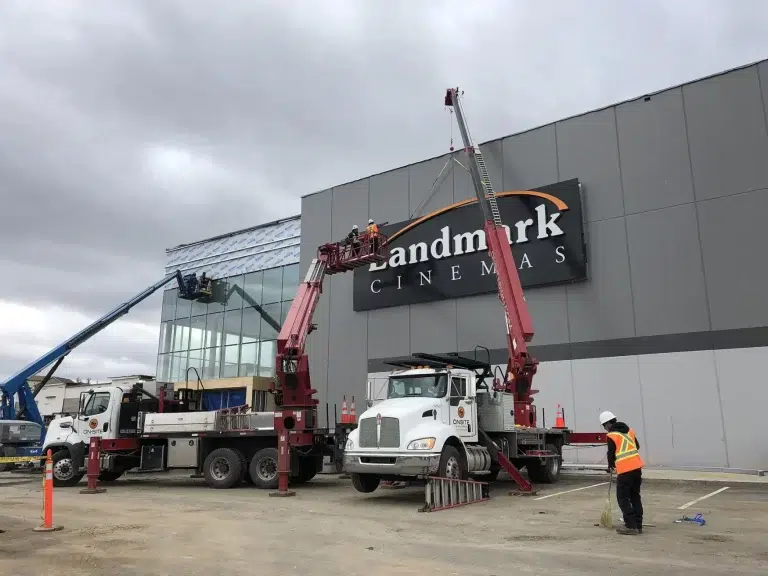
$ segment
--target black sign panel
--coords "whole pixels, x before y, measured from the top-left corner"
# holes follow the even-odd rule
[[[383,226],[381,231],[390,237],[390,255],[387,263],[354,270],[353,310],[360,311],[449,299],[498,291],[495,269],[487,250],[482,212],[475,199],[457,203],[417,219]],[[499,210],[508,235],[523,287],[531,287],[586,279],[586,251],[584,243],[580,189],[578,179],[574,179],[531,190],[497,193]]]

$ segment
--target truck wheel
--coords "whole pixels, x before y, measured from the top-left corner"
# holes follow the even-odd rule
[[[528,460],[526,465],[528,471],[529,479],[534,482],[548,484],[554,483],[558,480],[561,468],[562,461],[562,457],[556,445],[552,444],[547,444],[545,449],[556,454],[556,457],[542,458],[532,458]]]
[[[297,477],[292,479],[295,484],[302,484],[310,481],[316,474],[315,462],[314,457],[310,456],[308,457],[300,457],[298,463],[298,472]]]
[[[277,470],[278,452],[276,448],[269,447],[260,450],[252,457],[249,467],[249,475],[254,485],[263,489],[276,489],[278,486],[278,475]]]
[[[0,457],[16,457],[16,450],[12,447],[0,447]],[[14,469],[14,463],[0,463],[0,472]]]
[[[78,465],[74,463],[68,450],[61,450],[53,454],[52,458],[53,472],[53,483],[54,487],[69,487],[76,486],[86,473],[78,471]]]
[[[98,480],[100,482],[112,482],[116,480],[124,474],[124,471],[120,470],[116,471],[106,471],[106,470],[99,473]]]
[[[380,478],[374,475],[369,474],[351,473],[351,481],[353,486],[358,492],[365,493],[372,493],[377,489],[380,483]]]
[[[444,478],[467,480],[468,476],[467,466],[458,449],[449,445],[445,445],[442,451],[437,476]]]
[[[203,468],[203,474],[208,485],[213,488],[220,489],[226,489],[231,488],[239,483],[242,478],[242,465],[241,458],[235,450],[227,448],[219,448],[212,451],[205,460]]]

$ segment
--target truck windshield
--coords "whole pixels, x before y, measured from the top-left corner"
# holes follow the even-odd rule
[[[400,376],[390,377],[388,384],[388,391],[387,398],[422,397],[437,398],[441,398],[445,396],[447,391],[447,374],[438,374],[436,375],[408,376]]]

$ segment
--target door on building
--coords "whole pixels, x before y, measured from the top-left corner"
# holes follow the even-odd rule
[[[244,405],[246,402],[246,388],[234,388],[232,389],[224,389],[206,390],[203,394],[203,409],[209,411]]]

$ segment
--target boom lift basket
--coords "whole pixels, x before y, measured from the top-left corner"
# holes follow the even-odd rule
[[[319,254],[327,256],[327,266],[325,274],[330,275],[351,270],[374,263],[380,263],[386,261],[388,256],[387,236],[381,233],[364,233],[359,235],[357,239],[350,241],[345,240],[341,242],[326,244],[319,248]]]

